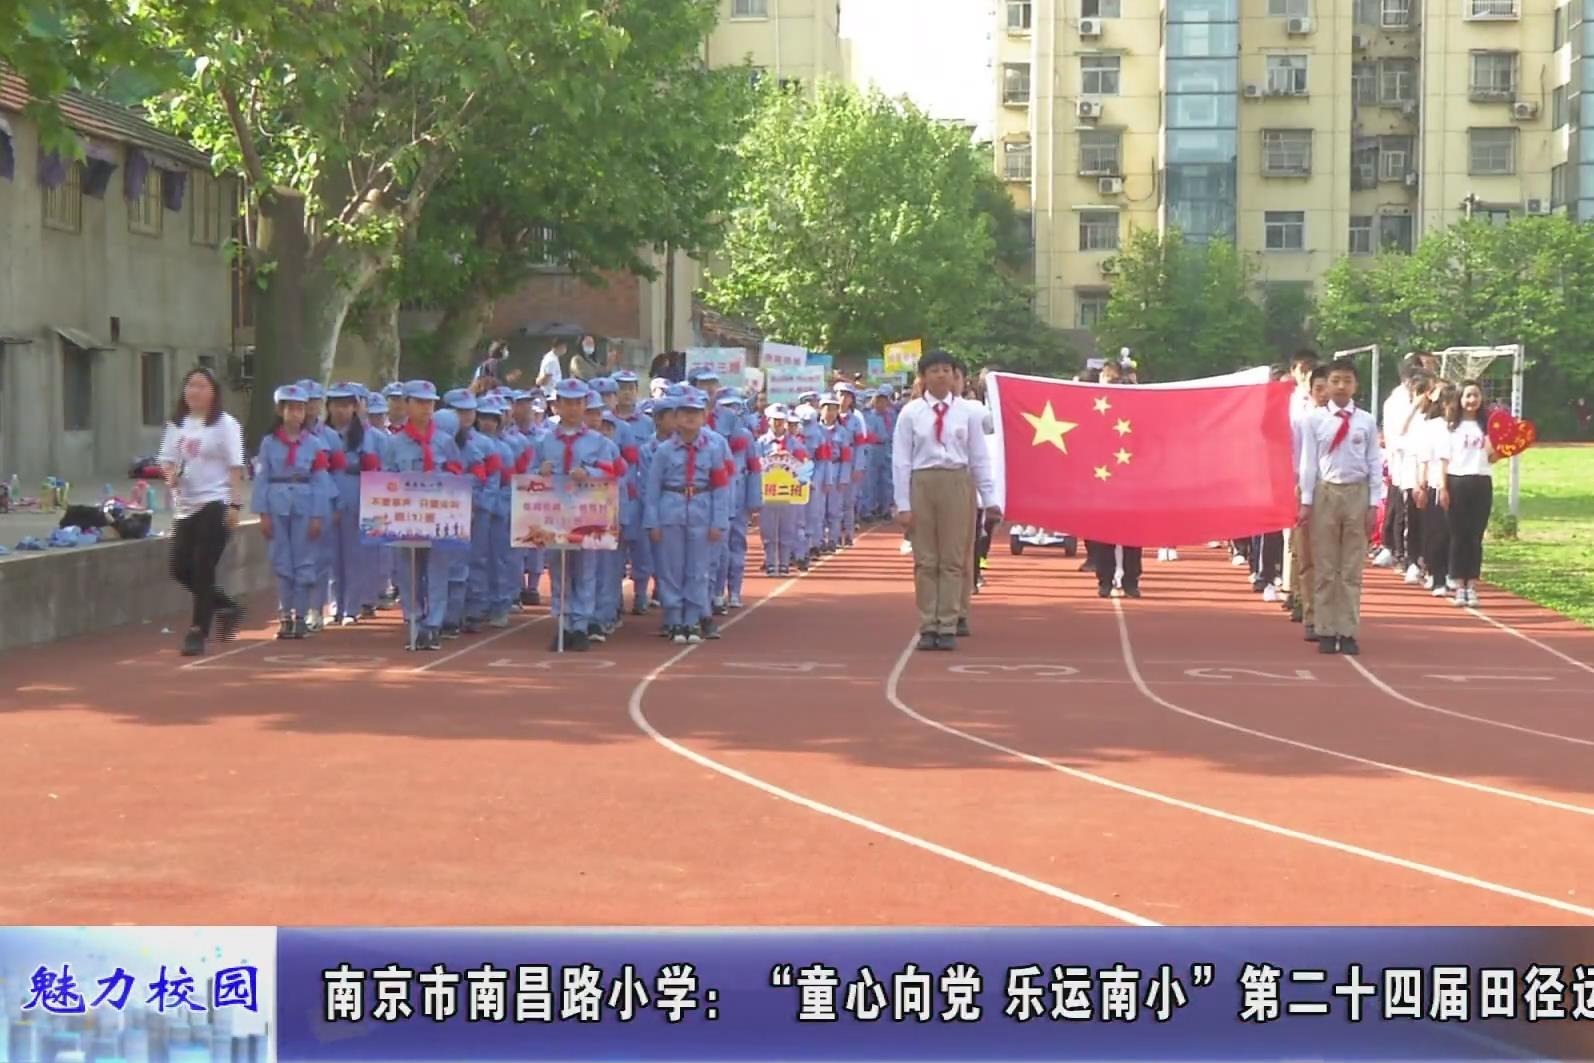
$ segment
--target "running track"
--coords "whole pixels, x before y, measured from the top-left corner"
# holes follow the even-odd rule
[[[261,626],[210,657],[190,662],[152,626],[0,656],[0,923],[498,924],[1538,924],[1594,921],[1594,633],[1493,590],[1479,613],[1434,600],[1372,569],[1360,658],[1323,657],[1215,551],[1190,550],[1175,564],[1148,563],[1144,600],[1107,602],[1060,552],[996,553],[987,592],[975,600],[974,633],[955,653],[915,653],[910,563],[884,529],[791,582],[753,577],[722,641],[681,648],[654,637],[656,617],[634,620],[605,647],[554,659],[541,609],[517,617],[510,630],[447,643],[442,654],[405,654],[396,618],[280,644]]]

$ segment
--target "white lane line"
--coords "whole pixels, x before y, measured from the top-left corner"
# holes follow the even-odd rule
[[[1525,641],[1543,650],[1585,672],[1594,674],[1594,666],[1577,659],[1522,632],[1486,614],[1476,607],[1468,606],[1465,611],[1500,630]]]
[[[427,672],[476,650],[492,644],[499,640],[550,620],[551,615],[544,615],[537,618],[521,622],[486,638],[474,641],[456,650],[410,670],[413,675]]]
[[[1408,696],[1386,683],[1364,666],[1355,657],[1343,657],[1346,661],[1372,685],[1388,696],[1418,709],[1453,717],[1484,725],[1491,726],[1561,742],[1585,746],[1594,746],[1594,740],[1540,730],[1496,719],[1479,716],[1431,705]]]

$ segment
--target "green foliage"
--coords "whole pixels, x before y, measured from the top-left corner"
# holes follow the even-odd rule
[[[1313,305],[1308,285],[1304,283],[1271,283],[1263,286],[1264,339],[1271,353],[1280,361],[1286,360],[1298,350],[1311,344],[1309,321],[1313,313]]]
[[[1079,357],[1061,331],[1049,327],[1034,315],[1029,288],[1013,278],[993,273],[991,282],[982,286],[968,306],[968,314],[932,337],[935,343],[968,362],[974,370],[986,366],[1006,371],[1045,376],[1070,376],[1079,362]]]
[[[1133,230],[1117,258],[1117,276],[1105,312],[1095,331],[1101,350],[1115,352],[1125,346],[1151,379],[1189,378],[1229,371],[1255,363],[1264,352],[1264,320],[1262,310],[1250,295],[1255,270],[1228,241],[1188,242],[1176,228],[1161,234],[1153,230]]]

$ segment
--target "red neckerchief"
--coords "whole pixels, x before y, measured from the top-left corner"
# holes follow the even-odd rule
[[[703,438],[700,433],[692,443],[683,443],[687,451],[685,474],[685,486],[688,490],[695,488],[695,479],[697,451]]]
[[[572,470],[575,442],[586,432],[586,428],[583,424],[573,433],[567,435],[562,432],[556,433],[557,437],[564,446],[564,472],[567,476]]]
[[[286,466],[291,469],[296,466],[296,457],[299,444],[303,437],[303,429],[301,429],[300,437],[296,439],[289,439],[284,428],[279,428],[275,435],[287,448]]]
[[[407,423],[404,429],[406,435],[421,447],[423,463],[423,471],[428,472],[435,471],[435,463],[432,445],[432,440],[435,433],[435,422],[428,422],[425,438],[413,424]]]

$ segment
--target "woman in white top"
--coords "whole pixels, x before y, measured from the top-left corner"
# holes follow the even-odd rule
[[[1455,603],[1462,606],[1476,606],[1479,602],[1475,586],[1481,574],[1482,544],[1492,508],[1493,488],[1491,465],[1500,458],[1487,433],[1487,418],[1481,387],[1477,381],[1467,380],[1461,385],[1460,400],[1450,423],[1449,447],[1445,459],[1446,486],[1439,500],[1448,514],[1451,543],[1449,575],[1457,584]]]
[[[1423,532],[1422,559],[1426,574],[1425,587],[1437,597],[1446,596],[1450,549],[1449,520],[1440,506],[1440,499],[1446,486],[1444,463],[1448,458],[1450,442],[1450,420],[1456,416],[1459,402],[1459,389],[1452,383],[1442,383],[1427,398],[1427,418],[1411,430],[1419,460],[1419,489],[1415,494],[1415,504],[1425,512],[1421,525]]]
[[[214,622],[218,635],[227,640],[235,635],[242,618],[242,608],[217,585],[217,569],[232,528],[236,527],[243,495],[244,454],[240,424],[224,411],[220,383],[207,368],[194,368],[185,377],[179,399],[165,431],[158,459],[173,499],[175,518],[172,546],[173,577],[190,591],[193,599],[191,623],[181,650],[187,657],[201,654]]]

